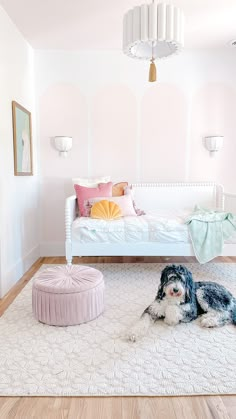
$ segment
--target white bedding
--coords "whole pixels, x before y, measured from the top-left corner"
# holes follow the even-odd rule
[[[144,242],[150,242],[169,243],[178,242],[189,243],[190,241],[187,225],[184,222],[186,218],[192,211],[188,209],[184,210],[169,209],[165,210],[161,209],[156,211],[149,212],[143,216],[129,216],[123,217],[117,220],[109,221],[93,219],[88,217],[79,217],[73,222],[72,229],[72,239],[83,243],[87,243],[91,242],[96,243],[121,243]],[[236,233],[230,240],[225,243],[236,243]]]

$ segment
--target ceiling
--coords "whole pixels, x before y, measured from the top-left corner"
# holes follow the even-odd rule
[[[146,2],[144,0],[51,0],[0,0],[2,6],[23,35],[35,49],[60,49],[64,50],[99,49],[121,49],[122,43],[122,21],[124,13],[130,8]],[[236,37],[236,0],[173,0],[173,4],[182,8],[185,15],[185,47],[190,48],[208,48],[225,46],[228,42]],[[147,4],[152,2],[148,0]]]

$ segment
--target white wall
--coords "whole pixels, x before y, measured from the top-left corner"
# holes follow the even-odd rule
[[[110,174],[114,181],[216,181],[222,183],[229,192],[236,192],[236,169],[235,165],[236,145],[235,111],[236,107],[236,56],[234,50],[206,50],[186,51],[177,56],[161,61],[157,64],[158,82],[154,84],[147,83],[148,71],[148,63],[128,58],[120,52],[90,52],[36,51],[36,72],[37,102],[40,126],[41,167],[42,171],[41,186],[41,256],[64,254],[64,198],[74,192],[71,183],[71,177]],[[73,137],[73,148],[67,159],[60,158],[53,147],[51,138],[56,135],[69,135]],[[209,154],[202,144],[203,136],[216,134],[225,136],[225,143],[223,148],[215,159],[210,158]]]
[[[35,113],[34,59],[34,52],[24,39],[3,9],[0,6],[0,90],[1,94],[0,107],[0,135],[1,141],[0,164],[0,298],[6,293],[35,261],[39,256],[39,186],[37,162],[38,149],[36,138]],[[14,176],[12,117],[11,103],[13,99],[32,112],[34,169],[34,176]]]

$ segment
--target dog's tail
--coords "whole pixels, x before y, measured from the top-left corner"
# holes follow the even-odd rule
[[[232,322],[235,326],[236,324],[236,299],[234,299],[234,305],[232,311]]]

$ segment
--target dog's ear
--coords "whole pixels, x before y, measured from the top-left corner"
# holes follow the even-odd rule
[[[158,288],[156,299],[158,300],[162,300],[165,296],[164,288],[164,284],[160,284]]]
[[[168,280],[168,273],[171,269],[175,268],[175,265],[168,265],[162,270],[161,274],[161,278],[160,279],[161,285],[164,285]]]
[[[191,276],[191,272],[185,267],[187,266],[182,265],[178,265],[177,267],[176,265],[176,270],[178,274],[182,274],[183,275],[187,278],[190,273]]]
[[[170,266],[166,266],[163,270],[161,274],[160,283],[159,287],[158,288],[156,299],[161,300],[164,298],[165,294],[164,290],[164,286],[168,280],[168,276],[167,274],[170,268]]]
[[[185,288],[186,286],[185,299],[185,303],[192,303],[193,299],[194,288],[194,284],[192,276],[192,274],[186,267],[185,269],[185,273],[186,283]]]

